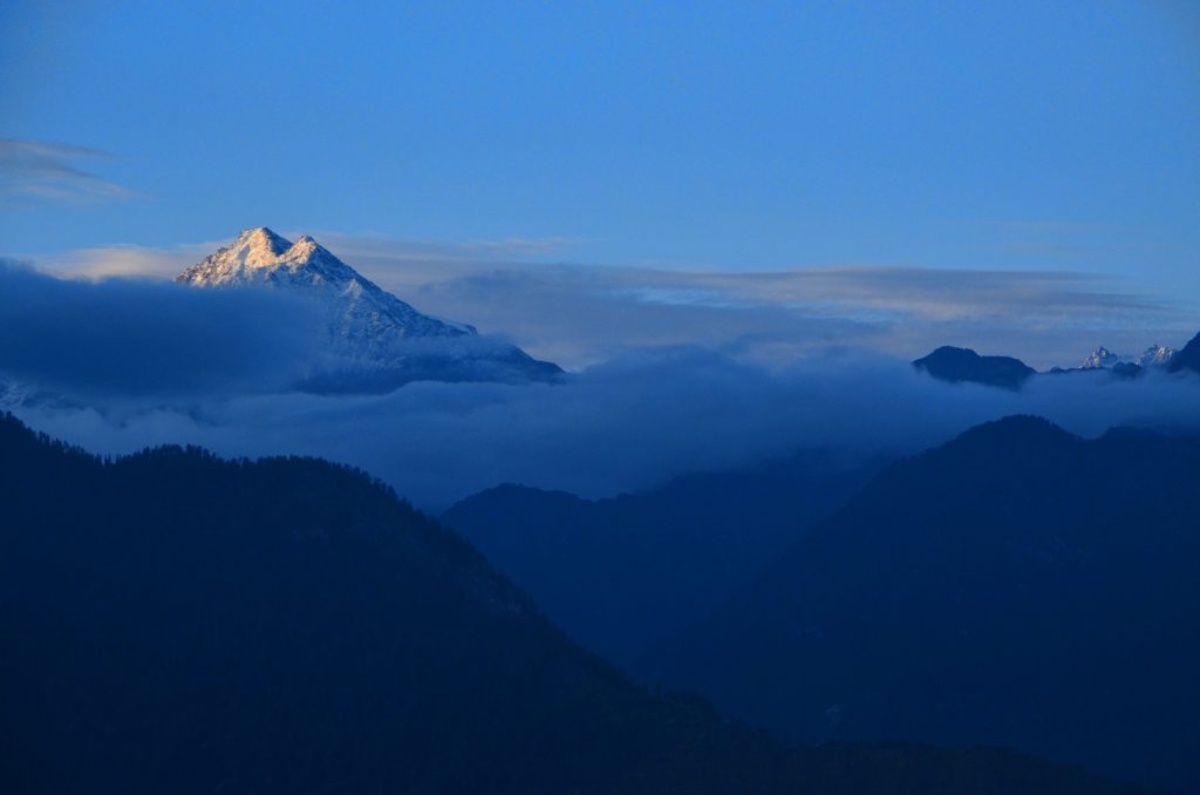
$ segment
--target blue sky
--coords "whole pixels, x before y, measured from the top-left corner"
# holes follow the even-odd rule
[[[1154,375],[1133,383],[1088,376],[1042,379],[1020,394],[938,385],[906,364],[944,343],[1018,356],[1037,368],[1076,364],[1097,345],[1135,354],[1154,341],[1178,347],[1200,330],[1200,3],[1141,0],[1022,2],[355,3],[351,12],[326,3],[6,2],[0,5],[0,356],[63,387],[56,397],[0,382],[0,403],[16,401],[33,427],[106,453],[162,442],[195,442],[232,456],[303,452],[363,466],[433,507],[504,480],[610,496],[690,469],[738,466],[809,443],[919,450],[985,419],[1036,412],[1088,435],[1117,424],[1198,423],[1194,383]],[[419,310],[470,323],[576,372],[568,387],[416,383],[387,396],[326,397],[279,391],[280,374],[300,354],[299,322],[252,300],[208,303],[164,281],[247,228],[262,224],[292,238],[304,232]],[[15,258],[53,275],[155,275],[155,280],[61,280],[4,263]]]
[[[14,0],[0,11],[0,252],[28,260],[117,243],[154,249],[223,239],[250,225],[454,246],[507,242],[527,260],[672,269],[738,271],[854,267],[1094,274],[1183,316],[1200,313],[1200,6],[1189,2],[435,3],[359,3],[349,11],[328,3],[51,3]]]

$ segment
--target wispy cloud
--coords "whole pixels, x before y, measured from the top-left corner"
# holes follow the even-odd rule
[[[754,273],[704,273],[576,266],[513,266],[485,269],[412,283],[412,272],[380,270],[374,278],[403,292],[419,305],[446,316],[470,317],[477,326],[504,331],[536,352],[572,364],[596,363],[622,350],[650,345],[699,344],[722,351],[739,351],[771,365],[836,347],[867,349],[913,359],[944,343],[1022,357],[1038,368],[1074,363],[1099,344],[1135,352],[1156,341],[1179,345],[1194,333],[1198,318],[1169,301],[1122,288],[1120,284],[1083,274],[889,268],[843,268]]]
[[[1083,272],[941,269],[865,265],[762,272],[728,272],[582,265],[553,260],[569,251],[572,242],[560,239],[456,244],[402,241],[381,237],[319,233],[318,240],[365,275],[427,313],[471,323],[487,333],[505,335],[534,355],[576,370],[646,346],[695,345],[777,367],[829,350],[862,348],[912,360],[945,343],[1016,356],[1039,368],[1075,364],[1098,345],[1133,354],[1153,343],[1181,346],[1200,324],[1196,309],[1143,291],[1128,283]],[[38,259],[37,267],[63,275],[92,278],[122,275],[172,277],[222,244],[214,242],[163,249],[116,247],[89,249]]]
[[[381,259],[385,261],[421,261],[446,263],[511,262],[524,262],[563,258],[574,248],[588,241],[558,236],[528,238],[514,237],[491,240],[471,240],[464,242],[445,242],[402,240],[382,235],[349,235],[336,232],[306,231],[347,261],[360,262]]]
[[[980,221],[959,223],[969,228],[995,252],[1009,261],[1037,263],[1034,267],[1052,265],[1076,268],[1086,268],[1106,265],[1111,270],[1128,271],[1130,263],[1149,257],[1159,257],[1173,252],[1177,255],[1181,249],[1181,243],[1136,224],[1044,219],[1040,220]]]
[[[105,152],[85,147],[61,143],[30,140],[0,139],[0,195],[16,199],[55,202],[70,202],[127,199],[138,195],[135,191],[80,167],[80,162],[111,160],[114,156]]]
[[[142,277],[164,279],[172,279],[190,265],[195,263],[214,251],[221,243],[207,243],[164,248],[158,248],[129,245],[109,246],[79,249],[37,257],[35,264],[39,270],[70,279],[98,280],[114,277]]]

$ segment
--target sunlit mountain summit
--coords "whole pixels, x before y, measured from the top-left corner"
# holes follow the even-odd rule
[[[516,346],[480,335],[473,326],[427,316],[367,279],[306,234],[293,243],[264,227],[244,231],[230,244],[183,271],[175,281],[188,286],[207,288],[255,287],[272,288],[313,302],[319,316],[317,334],[320,359],[305,385],[315,391],[385,391],[415,380],[520,382],[553,380],[563,373],[556,364],[535,359]]]
[[[1136,356],[1126,356],[1115,353],[1104,347],[1098,347],[1081,362],[1078,369],[1099,369],[1112,368],[1122,365],[1143,368],[1167,366],[1176,352],[1175,349],[1155,343]]]

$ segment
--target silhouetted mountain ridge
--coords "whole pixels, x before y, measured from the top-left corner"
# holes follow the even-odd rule
[[[1187,369],[1200,372],[1200,333],[1181,351],[1155,343],[1136,355],[1119,355],[1103,347],[1098,347],[1077,366],[1064,368],[1056,366],[1041,374],[1020,360],[1009,356],[981,356],[971,349],[952,346],[941,346],[926,356],[912,362],[915,368],[939,380],[951,383],[970,382],[1018,391],[1032,376],[1045,374],[1058,375],[1104,371],[1119,379],[1136,379],[1153,370],[1165,370],[1172,373]]]
[[[356,793],[961,792],[965,781],[973,792],[1112,793],[1127,791],[1081,773],[1002,751],[953,752],[897,746],[792,749],[721,720],[696,697],[651,697],[603,662],[570,643],[466,542],[398,500],[389,489],[354,470],[304,458],[224,461],[195,448],[163,448],[107,462],[38,436],[6,414],[0,422],[0,647],[0,779],[8,793]]]
[[[913,362],[914,366],[940,380],[951,382],[970,382],[1016,390],[1037,371],[1015,358],[1006,356],[981,356],[971,349],[942,346],[926,356]]]
[[[1168,368],[1172,373],[1187,370],[1200,373],[1200,333],[1198,333],[1178,352],[1172,358],[1168,364]]]
[[[631,664],[643,650],[702,618],[775,559],[796,537],[855,493],[882,463],[851,463],[823,450],[805,450],[772,462],[740,470],[691,474],[646,491],[593,501],[562,492],[552,492],[508,484],[470,496],[443,513],[443,519],[479,547],[489,559],[530,592],[556,622],[584,644],[622,665]]]
[[[1200,551],[1195,495],[1200,492],[1200,441],[1120,431],[1094,440],[1082,440],[1037,417],[1011,417],[971,429],[940,448],[893,464],[819,528],[800,539],[759,580],[700,626],[646,658],[643,674],[707,694],[736,716],[809,740],[902,738],[938,743],[1004,745],[1084,765],[1112,775],[1200,791],[1200,736],[1194,719],[1200,714],[1200,585],[1195,577]]]

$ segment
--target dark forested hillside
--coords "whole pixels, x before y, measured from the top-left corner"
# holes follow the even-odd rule
[[[1200,792],[1200,517],[1200,442],[1121,430],[1087,442],[1036,418],[1016,417],[975,428],[945,446],[887,468],[839,513],[799,542],[751,588],[726,605],[713,619],[645,660],[647,675],[706,693],[735,715],[809,740],[901,738],[941,743],[1004,745],[1126,777]]]
[[[721,720],[697,698],[651,696],[563,637],[465,542],[419,514],[362,474],[308,459],[224,462],[198,450],[167,448],[107,464],[36,436],[8,416],[0,422],[0,791],[15,793],[536,793],[540,792],[1103,793],[1124,791],[1081,773],[1005,752],[946,752],[926,747],[862,746],[796,750]]]
[[[652,490],[596,501],[584,500],[569,494],[510,485],[494,488],[461,501],[443,515],[443,520],[477,546],[496,565],[530,592],[553,620],[586,646],[623,665],[632,664],[647,647],[679,632],[708,614],[767,566],[803,532],[853,495],[882,464],[853,464],[827,452],[808,450],[750,469],[689,475]]]

